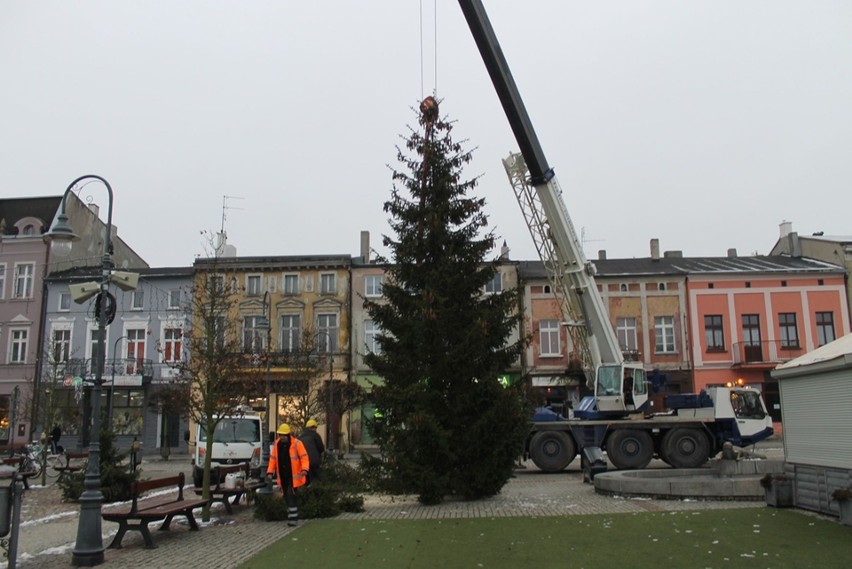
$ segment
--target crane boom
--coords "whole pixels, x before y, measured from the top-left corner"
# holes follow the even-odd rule
[[[554,172],[548,163],[481,0],[459,0],[460,6],[485,64],[521,151],[520,155],[512,154],[503,162],[536,247],[552,283],[576,347],[581,352],[589,386],[595,390],[597,409],[602,412],[620,413],[640,409],[647,402],[647,387],[643,365],[637,362],[624,363],[624,358],[605,306],[594,279],[595,267],[585,257],[567,210]],[[630,394],[623,378],[631,377]]]

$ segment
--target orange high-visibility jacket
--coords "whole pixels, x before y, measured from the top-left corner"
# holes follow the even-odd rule
[[[293,488],[298,488],[306,483],[306,476],[309,469],[309,459],[304,444],[297,438],[291,436],[289,449]],[[278,468],[278,439],[272,445],[267,472],[267,474],[276,476],[278,485],[283,488]]]

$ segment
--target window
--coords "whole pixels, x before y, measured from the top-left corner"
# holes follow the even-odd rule
[[[266,317],[262,315],[248,316],[244,317],[243,340],[243,351],[249,353],[259,353],[265,351],[265,343],[267,336],[269,323],[266,322]]]
[[[221,275],[209,275],[208,280],[208,294],[220,294],[224,292],[225,288],[224,277]]]
[[[168,309],[179,309],[181,301],[181,291],[179,288],[168,290]]]
[[[281,350],[285,352],[294,352],[299,351],[300,346],[301,330],[300,324],[301,318],[299,314],[285,314],[281,316]]]
[[[381,354],[381,348],[378,339],[380,332],[379,326],[373,320],[365,320],[364,325],[364,332],[366,352],[373,354]]]
[[[140,290],[135,290],[131,292],[131,310],[141,310],[144,305],[144,291]]]
[[[337,351],[338,329],[338,314],[319,314],[317,317],[317,328],[318,332],[317,339],[317,343],[318,351],[324,353],[334,353]]]
[[[246,278],[246,296],[258,296],[262,293],[261,288],[261,275],[248,275]]]
[[[558,320],[541,320],[539,324],[540,338],[540,355],[546,357],[561,356],[560,335],[560,328]]]
[[[126,343],[126,356],[127,360],[126,371],[127,375],[132,375],[141,374],[144,362],[145,354],[146,329],[142,328],[138,329],[128,329],[125,334],[127,338]]]
[[[336,294],[336,275],[333,273],[326,273],[320,275],[320,294]]]
[[[732,391],[730,395],[731,405],[734,411],[735,415],[738,419],[763,419],[766,415],[761,404],[759,392],[752,390],[747,391],[743,390],[741,391]]]
[[[490,281],[485,284],[484,291],[487,294],[491,294],[500,293],[502,290],[502,275],[498,270]]]
[[[616,330],[617,336],[620,346],[623,351],[637,351],[637,346],[636,323],[636,318],[632,317],[621,317],[616,319]]]
[[[367,275],[365,278],[365,297],[378,297],[382,296],[383,286],[383,275]]]
[[[675,344],[675,339],[674,318],[671,316],[660,316],[654,318],[655,328],[655,349],[656,353],[673,353],[676,351]]]
[[[760,318],[758,314],[743,314],[742,319],[743,339],[744,357],[746,362],[755,362],[764,361],[762,352],[760,326]]]
[[[10,354],[9,363],[14,364],[25,364],[27,358],[28,336],[28,330],[24,329],[13,329],[11,332]]]
[[[92,362],[91,369],[93,372],[96,367],[95,362],[99,361],[98,360],[99,345],[98,340],[98,332],[97,328],[89,328],[89,337],[88,356]]]
[[[833,312],[816,312],[816,322],[818,342],[819,347],[835,340],[835,331],[833,317]]]
[[[70,311],[71,301],[71,296],[70,292],[61,292],[59,296],[59,303],[58,310],[65,312]]]
[[[782,348],[795,349],[799,349],[799,341],[797,327],[797,319],[795,313],[779,313],[779,328],[780,344]]]
[[[71,329],[54,329],[52,341],[53,347],[52,353],[53,363],[68,362],[70,356],[71,336]]]
[[[620,291],[623,292],[627,292],[628,290],[628,285],[626,284],[620,284]]]
[[[286,295],[299,295],[299,278],[298,274],[284,274],[284,288],[283,293]]]
[[[32,298],[33,288],[34,263],[28,263],[26,264],[19,264],[15,266],[15,283],[14,298]]]
[[[5,298],[5,286],[6,264],[0,264],[0,299]]]
[[[173,328],[165,328],[163,332],[163,361],[169,363],[180,361],[182,353],[182,347],[181,343],[182,335],[182,329],[175,327]]]
[[[659,282],[661,283],[658,283],[658,290],[661,291],[666,291],[667,289],[667,283],[663,282]]]
[[[144,420],[144,391],[136,390],[116,389],[113,394],[113,408],[112,429],[115,434],[127,436],[132,435],[142,435]]]
[[[706,315],[704,318],[705,336],[706,348],[708,352],[717,351],[725,351],[725,346],[723,320],[722,315]]]
[[[216,316],[211,318],[212,322],[211,322],[213,329],[211,334],[212,338],[207,337],[214,342],[216,349],[224,349],[226,340],[227,322],[224,316]]]

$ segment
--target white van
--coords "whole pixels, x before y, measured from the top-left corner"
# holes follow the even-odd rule
[[[251,476],[260,476],[259,470],[261,462],[263,425],[260,417],[252,414],[239,415],[222,417],[218,423],[213,434],[211,469],[223,465],[249,463]],[[196,442],[193,460],[193,481],[196,487],[202,486],[204,464],[207,445],[207,436],[204,424],[200,423],[196,426]]]

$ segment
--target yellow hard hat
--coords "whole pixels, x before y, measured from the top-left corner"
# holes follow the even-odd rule
[[[283,435],[288,435],[291,433],[290,426],[287,424],[280,424],[277,430],[277,433]]]
[[[316,420],[314,419],[309,419],[306,424],[306,427],[309,428],[313,427],[317,427],[318,424]]]

